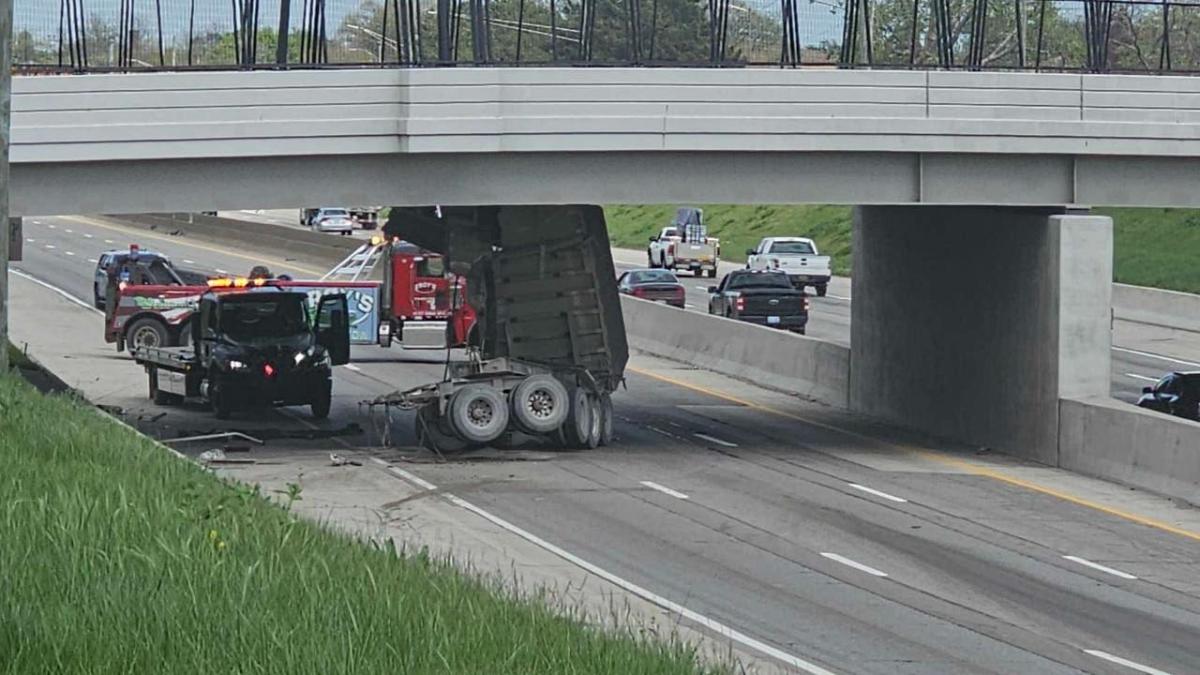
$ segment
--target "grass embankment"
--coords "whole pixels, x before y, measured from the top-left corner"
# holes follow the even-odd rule
[[[44,397],[12,375],[0,374],[0,655],[0,672],[15,673],[386,673],[684,673],[698,670],[690,650],[604,633],[558,616],[536,601],[515,601],[492,586],[420,555],[407,557],[337,535],[301,520],[247,488],[225,483],[63,396]]]
[[[1200,293],[1200,215],[1199,210],[1177,209],[1124,208],[1120,209],[1096,209],[1097,213],[1111,216],[1114,222],[1115,280],[1124,283],[1196,293]],[[851,270],[850,207],[816,205],[774,206],[704,205],[706,219],[713,234],[721,238],[723,259],[743,263],[745,249],[756,245],[761,237],[776,235],[810,236],[815,239],[821,252],[833,256],[835,274],[848,275]],[[649,236],[668,224],[675,211],[675,206],[640,206],[614,205],[605,208],[611,240],[617,246],[644,250]]]

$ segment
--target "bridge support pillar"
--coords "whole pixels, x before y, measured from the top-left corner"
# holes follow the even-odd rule
[[[873,206],[856,208],[853,227],[853,260],[850,405],[854,410],[929,433],[986,446],[1053,465],[1058,461],[1059,398],[1110,394],[1111,351],[1112,219],[1064,209],[979,207]]]

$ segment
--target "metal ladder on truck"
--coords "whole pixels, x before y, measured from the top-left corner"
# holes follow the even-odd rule
[[[320,281],[339,281],[348,282],[365,281],[370,279],[371,274],[381,258],[387,242],[380,242],[373,238],[371,242],[364,243],[331,270],[321,277]]]

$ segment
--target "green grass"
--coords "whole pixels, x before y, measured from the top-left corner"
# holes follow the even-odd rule
[[[1200,290],[1200,210],[1125,208],[1121,209],[1096,209],[1097,213],[1109,215],[1114,219],[1115,280],[1124,283],[1196,293]],[[722,259],[735,262],[745,262],[744,250],[757,244],[761,237],[776,235],[809,236],[816,240],[821,253],[833,256],[834,270],[839,276],[851,273],[851,207],[817,205],[775,206],[704,205],[706,221],[714,235],[722,239]],[[676,206],[647,206],[613,205],[605,208],[611,239],[616,246],[644,250],[649,236],[668,224]]]
[[[1195,293],[1200,293],[1200,211],[1184,209],[1096,209],[1100,213],[1110,215],[1114,221],[1115,278],[1117,282]]]
[[[850,271],[850,207],[822,205],[770,206],[720,205],[701,205],[709,232],[721,240],[722,260],[744,263],[746,249],[756,246],[763,236],[806,236],[814,238],[822,255],[832,255],[835,274],[844,275]],[[650,236],[669,224],[677,207],[673,205],[639,206],[630,205],[613,205],[604,208],[611,242],[618,247],[645,250]]]
[[[635,627],[611,634],[559,616],[532,596],[520,601],[499,590],[498,581],[473,578],[424,555],[404,556],[389,548],[367,545],[301,520],[247,488],[222,481],[65,397],[40,395],[11,375],[0,376],[0,673],[690,673],[699,670],[693,651],[676,643],[651,642]]]

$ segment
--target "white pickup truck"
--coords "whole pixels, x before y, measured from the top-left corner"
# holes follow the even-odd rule
[[[813,287],[819,297],[825,297],[832,274],[830,257],[820,255],[814,241],[808,238],[794,237],[770,237],[762,239],[756,248],[747,250],[747,269],[775,269],[786,272],[794,287],[802,290],[807,286]]]
[[[650,268],[663,268],[671,270],[689,270],[696,276],[706,275],[715,279],[719,263],[720,248],[718,239],[705,236],[700,241],[685,241],[682,228],[675,226],[664,227],[659,236],[650,238],[650,243],[647,251]]]

